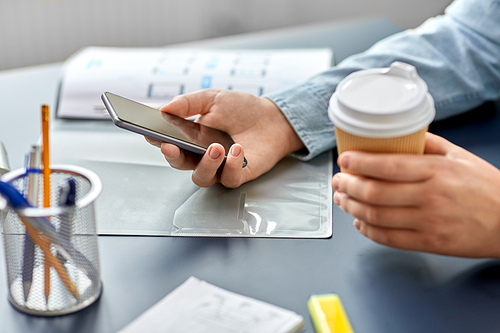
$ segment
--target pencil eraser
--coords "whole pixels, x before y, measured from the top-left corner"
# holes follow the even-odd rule
[[[352,327],[346,314],[339,296],[336,294],[326,294],[322,295],[314,295],[309,298],[308,303],[308,308],[315,328],[317,333],[354,333]]]

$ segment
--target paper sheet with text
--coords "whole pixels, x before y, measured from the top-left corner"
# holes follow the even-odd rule
[[[109,117],[100,99],[101,93],[108,91],[151,106],[158,107],[167,103],[177,95],[208,88],[225,89],[249,93],[258,96],[294,86],[329,68],[332,61],[332,51],[327,49],[249,50],[230,50],[159,48],[135,48],[87,47],[76,53],[65,62],[58,100],[57,117],[65,118],[104,119]]]
[[[174,333],[236,333],[240,332],[251,333],[289,333],[301,331],[303,324],[303,317],[290,310],[284,309],[268,303],[228,291],[191,276],[189,279],[123,329],[118,333],[134,333],[138,332],[161,333],[165,332]]]

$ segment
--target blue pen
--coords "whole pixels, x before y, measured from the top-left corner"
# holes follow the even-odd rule
[[[1,181],[0,182],[0,192],[14,210],[29,208],[33,208],[33,206],[29,204],[26,198],[15,188],[11,184]],[[41,232],[46,234],[48,237],[52,237],[57,238],[56,231],[53,225],[45,218],[40,218],[36,217],[34,218],[30,218],[30,224],[33,219],[33,226]]]

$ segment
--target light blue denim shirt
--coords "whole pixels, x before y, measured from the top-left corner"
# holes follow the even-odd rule
[[[443,119],[474,108],[489,100],[497,100],[500,96],[500,0],[456,0],[446,10],[444,15],[429,19],[416,29],[407,30],[389,37],[379,42],[366,51],[350,57],[323,73],[296,87],[265,96],[274,102],[283,112],[303,142],[308,151],[303,154],[293,154],[299,158],[307,161],[322,152],[335,147],[334,128],[327,115],[329,100],[339,82],[349,74],[355,71],[369,68],[388,67],[393,61],[401,61],[414,65],[420,75],[427,83],[436,105],[436,120]]]

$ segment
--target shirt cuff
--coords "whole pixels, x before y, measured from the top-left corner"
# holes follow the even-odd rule
[[[336,146],[334,127],[327,115],[329,100],[333,91],[326,90],[322,87],[312,82],[307,82],[293,88],[264,96],[274,102],[281,110],[305,146],[305,149],[292,153],[291,155],[301,160],[307,161],[327,150],[331,149]]]

